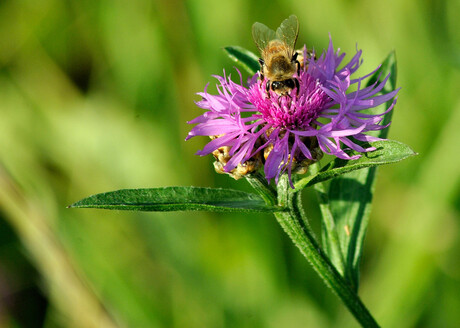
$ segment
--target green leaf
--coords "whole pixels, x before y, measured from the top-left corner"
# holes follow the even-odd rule
[[[329,208],[335,223],[335,228],[339,238],[341,248],[345,262],[345,277],[354,289],[357,290],[359,285],[359,266],[363,248],[363,244],[371,210],[372,199],[375,188],[376,166],[370,166],[370,167],[345,174],[331,181],[328,192]],[[391,52],[387,57],[382,64],[379,70],[370,78],[369,85],[377,80],[381,81],[390,73],[390,78],[382,91],[383,94],[393,91],[396,86],[396,60],[395,53]],[[388,151],[384,157],[388,156],[388,159],[394,162],[415,154],[410,148],[400,143],[399,147],[393,140],[391,147],[383,147]],[[393,111],[391,111],[384,116],[382,124],[388,124],[391,120]],[[381,138],[386,138],[388,134],[388,128],[374,134]],[[385,104],[384,109],[388,108],[393,103],[390,101]],[[379,111],[383,109],[374,107],[373,111]],[[373,152],[368,154],[372,156]]]
[[[259,70],[260,66],[258,62],[258,57],[252,52],[244,48],[237,46],[229,46],[224,48],[224,50],[229,57],[244,69],[251,75],[253,75]]]
[[[169,211],[200,210],[223,212],[272,212],[284,210],[280,207],[267,205],[263,199],[258,195],[230,189],[220,189],[196,187],[166,187],[162,188],[138,189],[127,189],[97,194],[83,199],[69,206],[72,208],[96,208],[116,210],[149,211]]]
[[[312,186],[317,183],[326,181],[347,173],[357,170],[373,167],[380,165],[394,163],[400,161],[416,154],[410,147],[400,142],[391,140],[384,140],[371,143],[376,149],[375,151],[361,154],[362,156],[356,160],[345,160],[337,158],[326,165],[316,174],[304,178],[295,183],[295,188],[297,192],[306,187]],[[353,151],[349,155],[355,155],[360,153]]]
[[[345,277],[357,291],[359,284],[359,266],[365,234],[367,229],[375,185],[376,168],[374,168],[357,171],[350,173],[332,181],[328,191],[329,207],[335,223],[335,228],[339,237],[340,245],[345,261]]]

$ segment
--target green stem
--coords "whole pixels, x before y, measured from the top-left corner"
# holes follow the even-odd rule
[[[341,250],[339,237],[336,228],[334,219],[329,206],[328,196],[324,184],[320,182],[313,186],[316,192],[322,217],[322,223],[323,227],[322,231],[323,235],[323,246],[335,267],[343,277],[345,273],[345,261]],[[311,176],[317,174],[319,170],[319,164],[314,164],[309,167]]]
[[[291,191],[286,175],[280,179],[278,186],[278,195],[279,205],[287,207],[290,210],[286,212],[276,212],[275,216],[282,227],[309,262],[324,281],[326,285],[332,289],[343,302],[361,325],[364,327],[374,328],[379,326],[362,302],[359,297],[346,281],[341,276],[322,249],[310,231],[305,226],[298,207],[299,198]]]

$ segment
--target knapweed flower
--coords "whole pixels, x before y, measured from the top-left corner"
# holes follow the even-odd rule
[[[206,89],[199,94],[203,99],[196,104],[207,111],[203,114],[187,123],[198,124],[188,134],[187,139],[198,135],[211,137],[211,141],[197,154],[202,156],[213,153],[217,160],[215,164],[217,171],[229,173],[237,178],[259,168],[263,162],[266,180],[274,179],[277,183],[281,174],[287,172],[290,177],[295,170],[305,172],[308,165],[318,160],[324,153],[348,160],[357,159],[360,155],[351,156],[345,151],[349,148],[360,153],[376,150],[372,147],[364,148],[357,141],[369,142],[381,139],[365,134],[370,131],[380,130],[387,127],[379,124],[385,114],[395,106],[398,89],[384,95],[379,94],[388,80],[388,75],[381,83],[377,82],[367,87],[362,87],[363,81],[376,71],[361,77],[352,79],[351,75],[358,69],[361,63],[361,49],[356,53],[347,64],[339,68],[345,56],[339,49],[335,50],[331,39],[328,48],[318,57],[309,55],[304,47],[300,72],[294,76],[299,81],[299,86],[290,91],[288,95],[279,96],[273,91],[266,91],[266,81],[260,81],[259,74],[255,74],[245,85],[240,75],[239,83],[233,82],[229,76],[216,76],[218,83],[218,95],[209,94]],[[394,98],[392,105],[386,111],[373,115],[362,112],[367,109],[378,106]]]

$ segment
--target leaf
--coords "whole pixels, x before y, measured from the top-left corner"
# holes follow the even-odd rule
[[[230,189],[221,189],[197,187],[166,187],[162,188],[138,189],[127,189],[97,194],[83,199],[69,206],[71,208],[96,208],[116,210],[149,211],[166,211],[203,210],[221,212],[272,212],[284,210],[280,207],[266,205],[265,201],[258,195]]]
[[[364,238],[367,228],[373,196],[375,184],[376,168],[373,168],[352,172],[332,181],[328,191],[329,207],[334,221],[345,263],[345,277],[357,291],[359,283],[359,266]]]
[[[329,207],[335,222],[335,226],[339,239],[345,262],[345,277],[356,291],[359,285],[359,266],[363,248],[363,244],[371,210],[372,199],[375,188],[376,166],[370,166],[370,167],[345,174],[331,181],[328,192]],[[370,79],[368,85],[376,81],[377,77],[381,82],[390,72],[391,75],[389,80],[382,91],[383,94],[394,90],[396,85],[396,60],[395,53],[391,52],[387,57],[382,64],[380,68]],[[415,154],[409,147],[402,145],[398,147],[393,140],[392,147],[388,147],[389,152],[388,154],[389,158],[397,161],[397,157],[403,155],[401,159]],[[391,111],[384,116],[382,124],[386,124],[390,122],[393,111]],[[388,128],[380,131],[376,135],[381,138],[386,138],[388,134]],[[385,108],[389,108],[392,102],[391,100],[385,104]],[[372,156],[373,152],[368,154]]]
[[[416,154],[410,147],[400,142],[391,140],[383,140],[371,143],[376,149],[375,151],[361,154],[362,156],[356,160],[345,160],[337,158],[326,165],[316,174],[304,178],[295,183],[295,187],[296,191],[299,191],[306,187],[310,187],[317,183],[326,181],[335,178],[339,176],[353,171],[371,167],[375,167],[379,165],[394,163],[400,161]],[[354,151],[349,153],[350,155],[360,154],[360,153]]]
[[[258,57],[252,52],[244,48],[237,46],[229,46],[224,48],[224,50],[229,57],[244,69],[251,75],[254,75],[261,68],[258,61]]]

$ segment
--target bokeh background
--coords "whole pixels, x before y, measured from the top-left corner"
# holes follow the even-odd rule
[[[299,43],[321,50],[327,46],[329,32],[337,46],[352,56],[357,46],[365,52],[361,75],[376,67],[392,49],[398,58],[398,86],[402,86],[389,137],[410,145],[420,156],[381,169],[362,263],[360,295],[383,327],[458,327],[460,323],[460,183],[460,95],[460,4],[459,0],[319,1],[212,1],[148,0],[112,1],[5,0],[0,2],[0,327],[357,327],[357,323],[333,294],[323,284],[271,216],[263,214],[157,213],[134,213],[81,209],[65,209],[67,205],[91,194],[124,188],[194,185],[250,190],[247,183],[213,173],[212,158],[193,155],[208,141],[202,138],[183,141],[190,128],[185,122],[202,113],[193,103],[200,98],[195,95],[224,70],[235,73],[234,64],[223,54],[222,47],[236,44],[255,51],[250,31],[252,23],[258,20],[274,28],[293,12],[300,20]],[[315,226],[320,218],[313,193],[305,191],[305,205]]]

